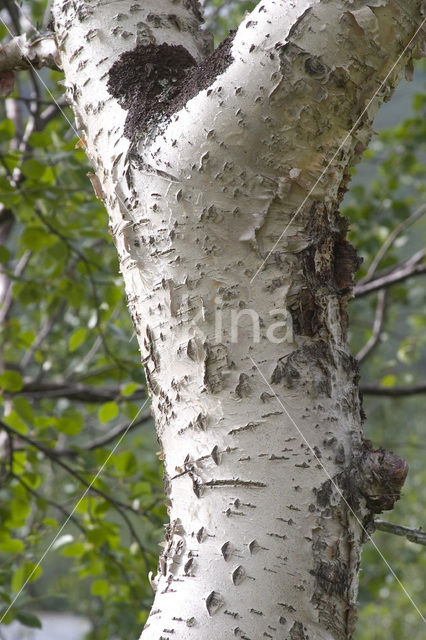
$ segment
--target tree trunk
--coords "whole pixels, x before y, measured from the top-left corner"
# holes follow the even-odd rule
[[[116,2],[57,0],[54,7],[55,31],[68,94],[97,176],[91,177],[98,195],[106,204],[124,278],[129,308],[139,341],[164,460],[170,522],[157,576],[153,580],[157,596],[141,639],[208,640],[218,638],[347,640],[354,629],[361,544],[371,530],[372,514],[393,506],[407,471],[402,459],[371,448],[362,438],[357,364],[348,351],[346,309],[359,259],[345,238],[347,223],[337,212],[349,178],[349,168],[369,142],[373,117],[381,100],[387,99],[413,55],[413,36],[421,21],[421,1],[265,0],[211,56],[211,41],[200,29],[201,17],[197,0],[136,0]]]

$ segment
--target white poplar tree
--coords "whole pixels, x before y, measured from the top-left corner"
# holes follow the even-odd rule
[[[12,42],[0,62],[0,70],[53,60],[64,70],[66,90],[94,170],[92,182],[107,208],[150,392],[164,463],[170,521],[157,575],[151,580],[157,594],[141,640],[197,640],[230,639],[349,640],[354,629],[361,546],[373,530],[373,515],[393,506],[408,471],[402,458],[371,447],[362,435],[357,363],[347,350],[347,308],[359,259],[345,237],[348,224],[337,211],[349,180],[349,170],[369,143],[374,115],[417,53],[423,6],[419,0],[264,0],[213,53],[209,35],[201,29],[202,17],[198,0],[56,0],[53,5],[54,40]]]

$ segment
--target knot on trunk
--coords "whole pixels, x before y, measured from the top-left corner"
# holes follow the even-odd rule
[[[400,493],[408,472],[408,466],[405,460],[399,456],[381,449],[375,450],[370,448],[366,451],[359,464],[358,469],[358,489],[360,494],[365,498],[367,506],[373,513],[379,513],[386,510],[392,510],[396,501],[400,499]]]

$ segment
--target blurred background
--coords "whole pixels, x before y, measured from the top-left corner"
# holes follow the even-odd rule
[[[0,618],[30,575],[29,582],[0,625],[0,640],[126,640],[138,638],[153,599],[147,572],[155,571],[166,518],[162,492],[162,473],[138,349],[123,293],[123,287],[103,205],[95,197],[86,173],[91,170],[73,127],[73,114],[62,98],[61,73],[45,69],[19,73],[12,95],[0,103],[0,320],[1,324],[0,397],[0,595]],[[403,81],[391,101],[383,106],[375,122],[376,134],[361,163],[353,170],[353,179],[341,211],[351,222],[350,238],[364,259],[350,310],[352,352],[360,357],[367,438],[407,459],[410,469],[402,500],[382,519],[410,527],[424,526],[426,495],[424,419],[426,412],[426,300],[425,287],[426,65],[418,62],[411,82]],[[360,579],[358,640],[419,639],[425,636],[421,617],[370,542],[364,548]],[[394,535],[377,530],[373,539],[415,602],[421,606],[424,593],[425,547]],[[20,5],[13,0],[4,0],[0,6],[0,43],[19,33],[43,27],[46,0],[29,0]],[[257,3],[234,0],[205,1],[206,23],[218,43]],[[78,501],[104,462],[106,466],[82,500]],[[36,564],[60,529],[60,534],[40,566]]]

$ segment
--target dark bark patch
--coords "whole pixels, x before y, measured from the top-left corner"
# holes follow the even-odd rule
[[[242,373],[239,377],[239,382],[235,389],[235,392],[238,397],[242,399],[242,398],[250,396],[252,392],[252,388],[249,382],[250,378],[247,374]]]
[[[331,480],[327,480],[321,485],[320,489],[314,489],[318,506],[322,508],[328,507],[330,504],[330,499],[333,492],[333,486]]]
[[[334,243],[334,249],[333,272],[335,284],[340,293],[344,293],[350,290],[354,283],[354,274],[360,267],[363,259],[359,257],[355,249],[345,238],[337,237]]]
[[[233,571],[232,576],[232,580],[234,585],[237,586],[239,585],[245,580],[246,576],[246,572],[244,568],[240,565]]]
[[[271,383],[276,384],[282,383],[288,388],[295,388],[296,386],[303,385],[309,394],[314,394],[315,396],[324,395],[331,397],[332,390],[330,374],[333,359],[329,345],[324,340],[319,340],[304,346],[296,350],[288,356],[280,359],[272,374]],[[300,373],[301,370],[309,372],[303,379]]]
[[[302,264],[304,285],[299,287],[289,294],[290,301],[289,308],[293,322],[293,329],[296,334],[311,337],[317,336],[326,322],[326,300],[328,295],[337,295],[340,301],[343,329],[347,327],[346,303],[354,283],[354,274],[359,268],[361,261],[352,245],[345,239],[348,228],[348,221],[336,211],[327,209],[322,202],[314,202],[311,208],[309,222],[307,231],[310,239],[310,244],[300,255]]]
[[[204,383],[207,389],[212,393],[220,392],[225,386],[226,375],[230,367],[227,347],[221,343],[212,345],[206,342],[204,345],[206,355],[205,359],[204,374]]]
[[[297,621],[296,620],[290,630],[289,639],[292,640],[309,640],[309,636],[305,633],[305,628],[304,628],[302,623]]]
[[[317,567],[310,573],[315,576],[317,581],[317,587],[323,594],[332,595],[337,595],[340,597],[345,597],[350,585],[350,576],[347,567],[340,562],[319,562]]]
[[[358,473],[359,481],[358,486],[360,494],[366,499],[367,507],[374,513],[380,513],[386,510],[392,510],[396,501],[400,500],[400,493],[408,472],[408,465],[404,459],[390,452],[381,449],[377,450],[368,450],[361,462]]]
[[[233,549],[232,544],[228,541],[222,545],[221,550],[224,559],[227,561],[231,558],[233,553]]]
[[[283,382],[289,388],[294,388],[297,384],[301,376],[298,370],[289,362],[289,358],[281,358],[278,363],[272,374],[271,381],[272,384],[277,384]]]
[[[207,533],[205,528],[203,527],[202,527],[197,531],[196,536],[197,540],[200,544],[206,540],[207,538]]]
[[[311,337],[315,336],[321,326],[320,317],[320,310],[317,305],[314,293],[307,287],[300,291],[296,301],[290,308],[290,312],[292,317],[293,331],[298,335],[302,335]]]
[[[149,125],[156,124],[183,108],[189,100],[211,85],[219,75],[223,73],[233,60],[231,53],[231,46],[235,32],[232,33],[217,47],[215,51],[198,65],[192,55],[181,45],[155,44],[139,45],[134,49],[123,53],[110,69],[107,87],[111,95],[116,98],[121,106],[128,111],[123,134],[130,139]]]

